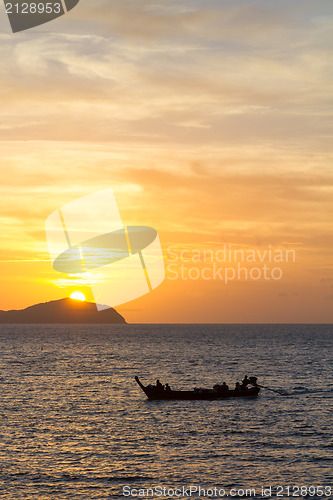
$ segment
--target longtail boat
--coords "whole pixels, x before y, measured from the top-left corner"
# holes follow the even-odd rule
[[[258,395],[260,391],[260,387],[255,382],[252,387],[243,388],[231,390],[232,389],[225,390],[221,388],[222,387],[217,385],[212,389],[206,389],[196,388],[192,390],[176,390],[166,389],[162,386],[161,388],[152,385],[144,386],[136,375],[135,378],[136,381],[149,400],[214,400],[238,397],[254,397]],[[257,380],[252,376],[252,380]]]

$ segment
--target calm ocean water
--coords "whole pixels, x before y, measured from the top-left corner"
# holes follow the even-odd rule
[[[176,488],[193,486],[229,490],[254,488],[257,498],[263,498],[261,488],[272,486],[272,499],[276,497],[280,485],[287,499],[287,486],[332,486],[333,456],[332,408],[333,397],[332,326],[290,325],[126,325],[119,326],[81,325],[44,326],[1,325],[0,330],[1,354],[1,413],[0,498],[41,500],[125,498],[123,492],[157,487]],[[246,374],[259,376],[259,383],[289,392],[290,396],[282,396],[263,390],[258,398],[249,400],[148,402],[133,379],[138,374],[146,384],[159,378],[174,388],[210,387],[225,380],[231,385]],[[308,498],[333,498],[328,489],[308,490]],[[203,493],[193,491],[192,498],[204,498]],[[167,492],[163,498],[172,498],[172,491]],[[246,498],[241,492],[232,498]]]

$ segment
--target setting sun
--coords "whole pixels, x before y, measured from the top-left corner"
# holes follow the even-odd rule
[[[70,298],[76,300],[85,301],[86,299],[84,294],[80,292],[73,292],[70,296]]]

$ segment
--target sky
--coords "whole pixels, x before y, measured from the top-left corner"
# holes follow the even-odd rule
[[[49,258],[44,227],[50,213],[74,199],[105,189],[113,189],[124,225],[147,225],[157,229],[164,255],[166,278],[160,286],[148,294],[116,308],[130,323],[331,323],[333,319],[333,226],[332,115],[333,5],[331,0],[193,0],[181,1],[83,0],[68,14],[42,26],[12,35],[2,4],[0,12],[0,96],[1,108],[0,131],[0,309],[24,308],[35,303],[59,299],[81,289],[90,298],[92,292],[73,276],[55,272]],[[237,257],[232,253],[223,260],[223,250],[239,250]],[[248,270],[238,274],[240,265]]]

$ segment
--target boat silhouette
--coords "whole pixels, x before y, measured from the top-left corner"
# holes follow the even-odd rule
[[[212,389],[205,388],[201,389],[185,390],[169,390],[150,385],[146,386],[143,385],[137,376],[135,376],[135,380],[144,393],[145,393],[149,400],[215,400],[239,397],[257,397],[261,389],[256,384],[249,388],[243,388],[238,390],[234,389],[224,390],[218,388],[221,386],[216,386]]]

